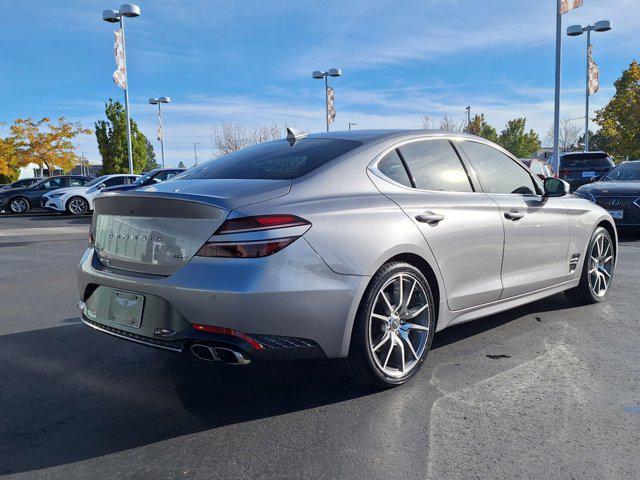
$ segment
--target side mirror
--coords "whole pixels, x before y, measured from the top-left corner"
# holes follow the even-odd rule
[[[593,183],[594,182],[600,181],[599,180],[603,177],[599,176],[593,176],[590,181]]]
[[[101,183],[97,185],[97,188],[100,190],[104,189],[105,187],[106,189],[106,185],[103,183]]]
[[[565,181],[561,179],[555,178],[547,178],[544,182],[544,197],[560,197],[566,195],[570,192],[570,185]]]

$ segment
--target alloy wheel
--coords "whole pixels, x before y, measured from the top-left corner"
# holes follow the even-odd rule
[[[431,325],[431,314],[428,297],[423,287],[418,279],[410,273],[398,273],[389,279],[379,290],[375,298],[369,319],[368,338],[369,348],[376,365],[383,373],[391,377],[402,377],[409,374],[418,364],[425,351]]]
[[[88,209],[87,202],[83,199],[79,197],[73,197],[69,202],[68,207],[70,212],[75,215],[82,215],[86,213]]]
[[[28,206],[27,201],[21,198],[17,198],[17,199],[12,200],[10,204],[10,209],[13,213],[17,213],[17,214],[26,212],[28,210]]]
[[[603,297],[607,291],[612,277],[614,262],[613,248],[611,240],[606,234],[602,233],[595,238],[590,251],[588,277],[589,287],[594,296]]]

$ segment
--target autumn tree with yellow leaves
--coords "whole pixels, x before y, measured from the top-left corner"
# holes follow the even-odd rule
[[[16,175],[19,168],[32,164],[36,164],[42,169],[48,169],[51,173],[54,169],[69,170],[79,163],[80,159],[75,150],[74,139],[80,134],[92,134],[91,130],[84,129],[79,122],[70,122],[60,117],[56,122],[46,117],[36,121],[30,118],[16,120],[10,128],[10,134],[4,138],[0,138],[0,174],[10,179]]]

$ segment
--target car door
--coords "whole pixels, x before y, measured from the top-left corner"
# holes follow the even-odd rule
[[[61,188],[64,188],[68,186],[68,177],[51,177],[36,188],[28,193],[30,203],[34,206],[41,206],[41,200],[43,195],[50,191]]]
[[[475,172],[484,191],[499,207],[504,228],[504,253],[501,277],[504,289],[501,298],[508,298],[558,284],[565,280],[569,274],[569,230],[570,226],[567,208],[561,198],[548,198],[543,196],[540,183],[518,162],[502,151],[488,144],[469,140],[462,140],[458,144],[466,155]]]
[[[383,186],[383,193],[397,203],[421,231],[438,264],[445,286],[447,302],[451,310],[459,310],[498,300],[503,289],[500,276],[503,250],[503,227],[497,205],[483,193],[476,192],[462,162],[451,143],[446,138],[432,138],[404,143],[387,153],[377,165],[378,171],[398,184]]]

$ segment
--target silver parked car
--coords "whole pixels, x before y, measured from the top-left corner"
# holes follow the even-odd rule
[[[435,332],[452,325],[487,316],[561,292],[580,304],[604,300],[614,272],[618,242],[613,221],[607,211],[587,200],[568,195],[568,184],[552,177],[543,182],[505,150],[481,138],[463,134],[425,131],[356,131],[301,135],[291,131],[287,139],[261,144],[199,165],[162,184],[123,193],[105,193],[95,200],[91,242],[80,263],[78,277],[83,322],[93,328],[127,340],[175,352],[190,352],[201,359],[239,365],[262,360],[336,357],[356,379],[383,386],[399,385],[413,376],[425,360]]]

